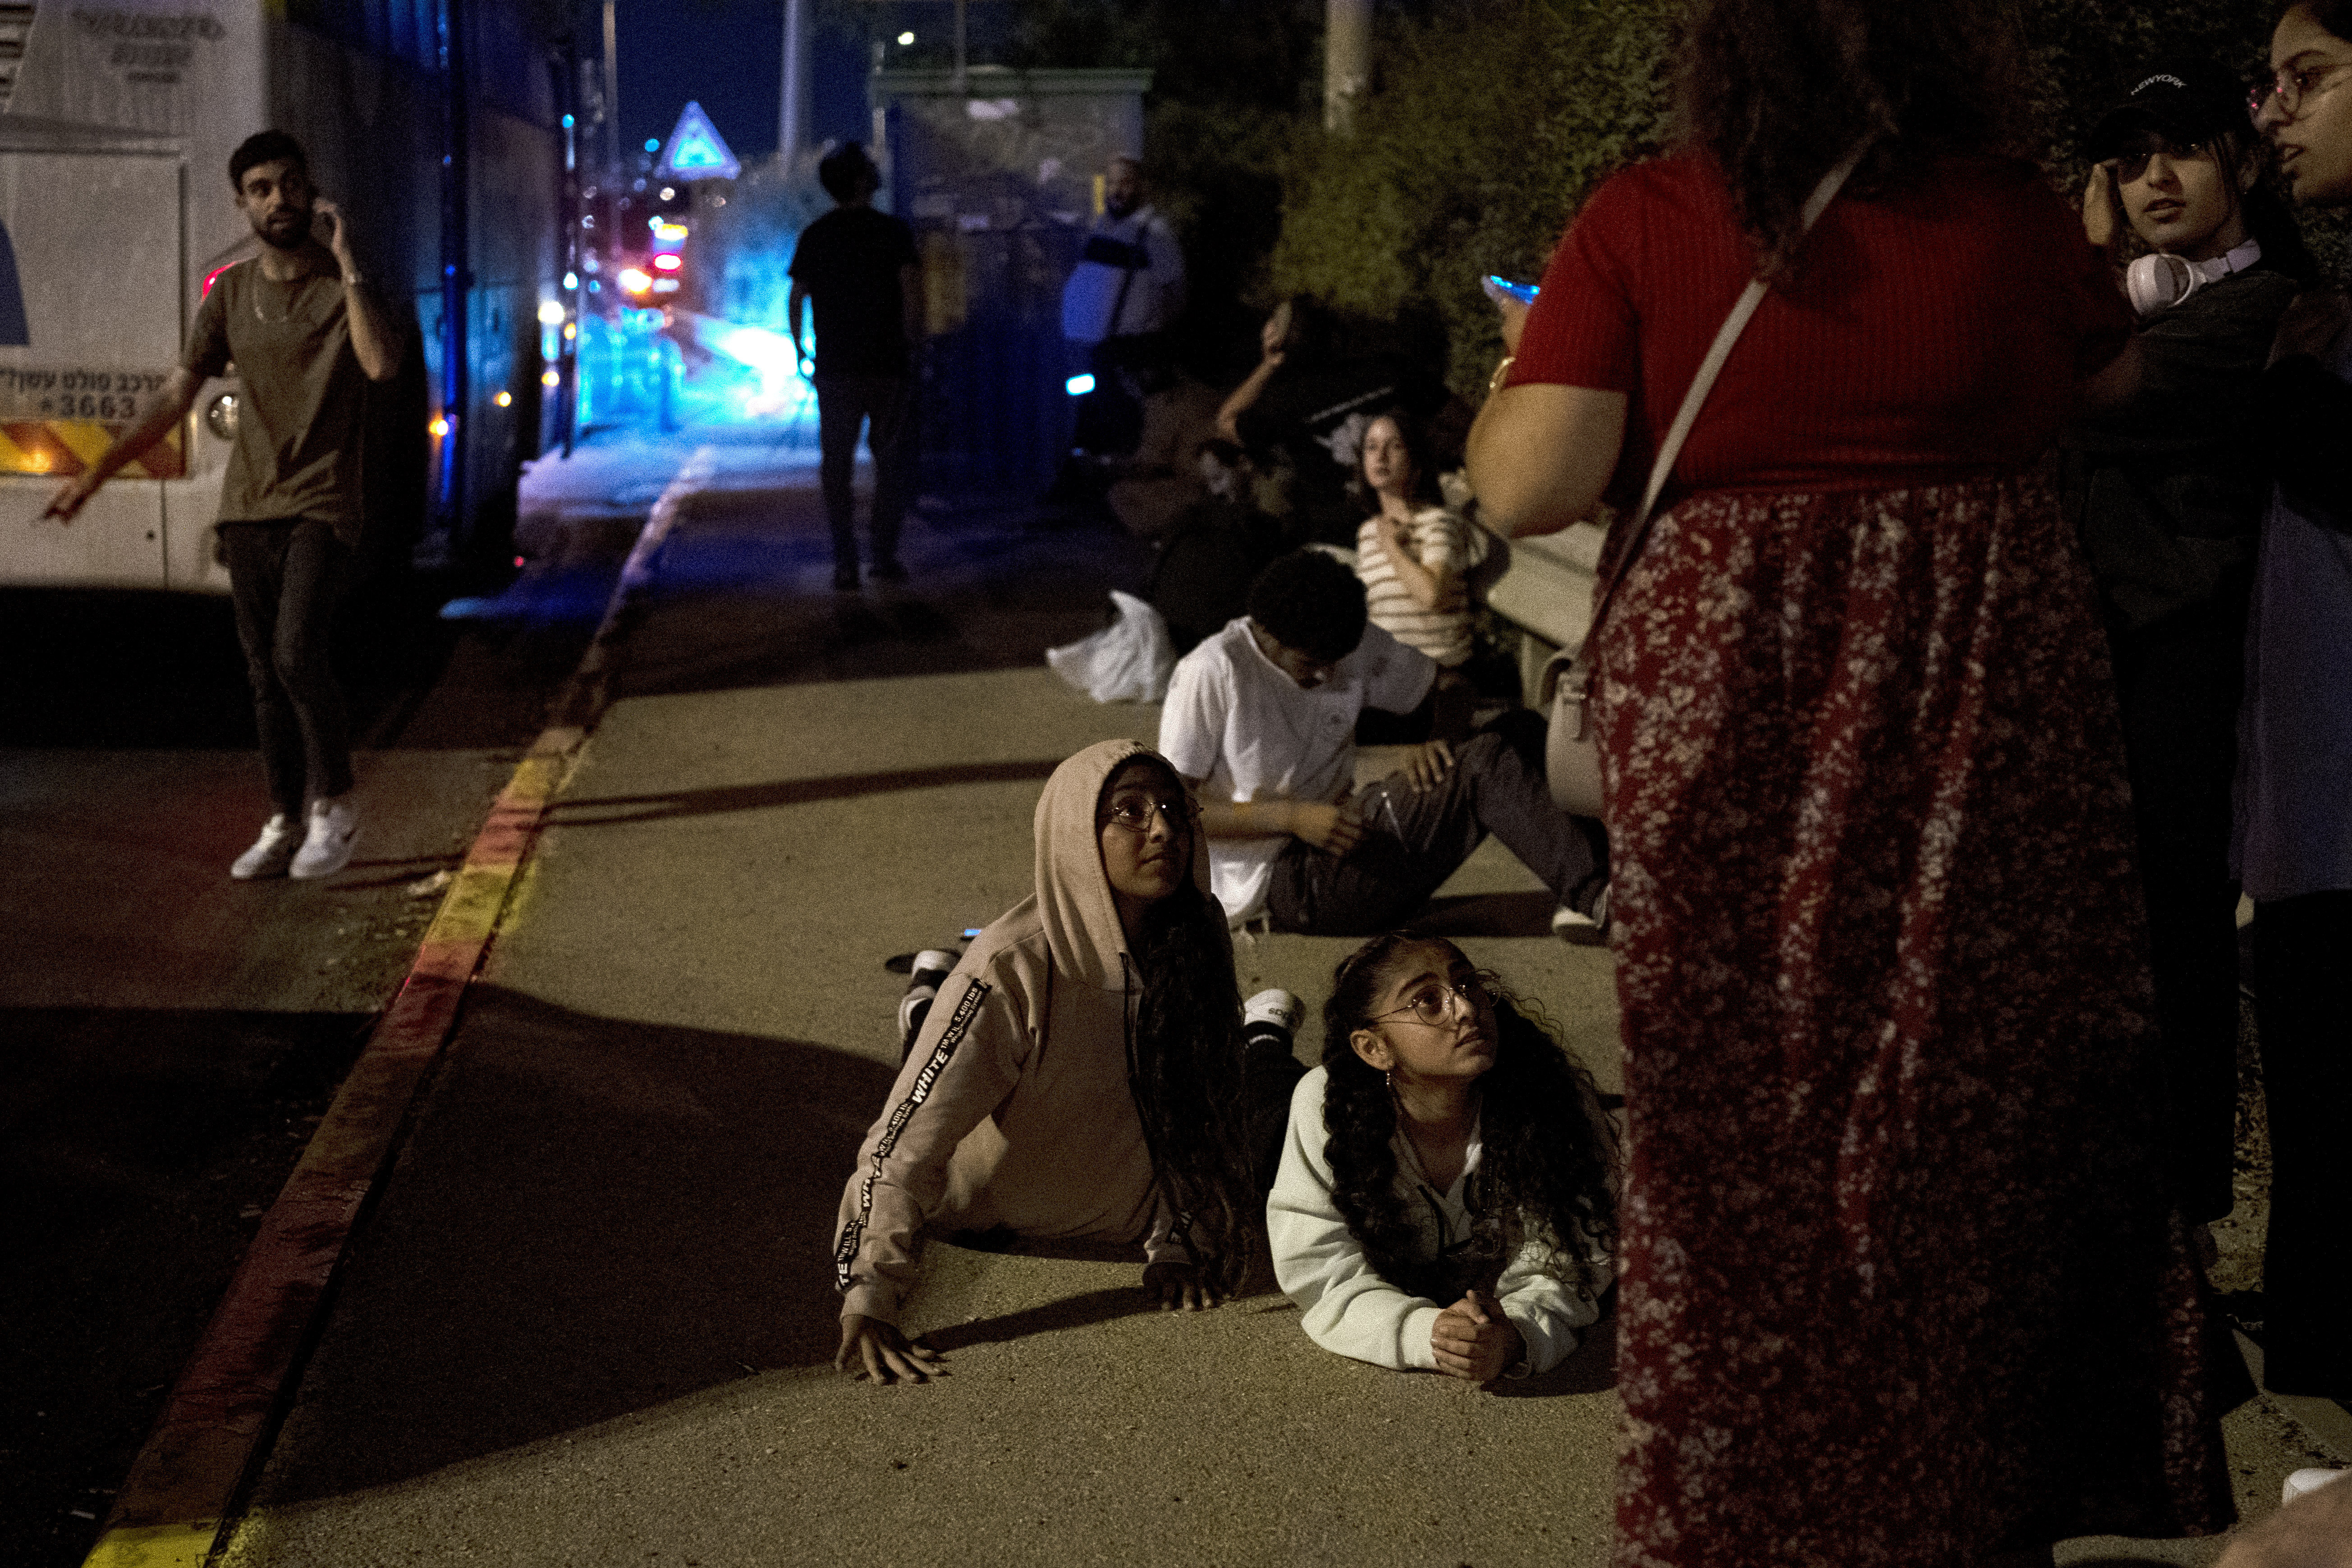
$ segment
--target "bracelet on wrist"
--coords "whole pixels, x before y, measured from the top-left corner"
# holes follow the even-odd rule
[[[1516,362],[1516,355],[1507,355],[1498,363],[1490,376],[1486,390],[1489,396],[1500,389]]]

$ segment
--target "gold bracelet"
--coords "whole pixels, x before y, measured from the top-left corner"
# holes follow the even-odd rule
[[[1496,367],[1490,377],[1486,393],[1490,397],[1502,387],[1505,379],[1516,362],[1516,355],[1507,355]]]

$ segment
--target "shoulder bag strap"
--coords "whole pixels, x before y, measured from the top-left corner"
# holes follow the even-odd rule
[[[1590,647],[1612,597],[1643,546],[1671,470],[1704,404],[1735,345],[1765,297],[1769,285],[1760,278],[1750,280],[1724,321],[1699,368],[1656,455],[1641,505],[1628,523],[1627,542],[1597,601],[1583,646]],[[1802,208],[1801,231],[1809,232],[1856,167],[1871,142],[1866,138],[1822,177]]]

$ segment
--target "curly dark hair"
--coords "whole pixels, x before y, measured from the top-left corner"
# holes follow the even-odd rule
[[[1322,550],[1298,549],[1276,559],[1261,570],[1249,587],[1245,606],[1248,616],[1277,641],[1320,662],[1333,663],[1351,653],[1361,641],[1368,616],[1365,591],[1351,568]]]
[[[1513,993],[1488,971],[1479,977],[1495,999],[1498,1055],[1480,1081],[1483,1154],[1479,1175],[1467,1195],[1475,1221],[1468,1261],[1492,1274],[1531,1239],[1539,1238],[1550,1250],[1546,1270],[1573,1288],[1590,1291],[1597,1281],[1589,1252],[1615,1243],[1614,1146],[1590,1073],[1558,1043],[1538,1009]],[[1349,1037],[1366,1026],[1404,950],[1425,945],[1459,952],[1442,939],[1402,930],[1371,939],[1339,963],[1324,1012],[1325,1122],[1336,1205],[1376,1271],[1397,1288],[1443,1301],[1459,1294],[1452,1273],[1465,1259],[1425,1260],[1417,1257],[1417,1228],[1397,1190],[1396,1106],[1384,1077],[1355,1053]]]
[[[1892,188],[1922,174],[1937,157],[1949,153],[2007,153],[2021,151],[2024,75],[2022,45],[2003,5],[1985,0],[1702,0],[1687,22],[1676,96],[1675,141],[1712,158],[1727,181],[1738,217],[1759,251],[1759,276],[1775,279],[1788,273],[1801,244],[1802,204],[1820,177],[1867,134],[1875,140],[1847,187],[1857,195]]]
[[[1222,907],[1188,878],[1174,892],[1150,905],[1130,945],[1141,979],[1141,997],[1126,1041],[1129,1079],[1160,1192],[1178,1216],[1178,1238],[1187,1245],[1204,1281],[1223,1295],[1235,1289],[1246,1267],[1251,1220],[1257,1205],[1249,1177],[1242,1102],[1244,1047],[1233,947]],[[1140,753],[1120,763],[1104,782],[1103,798],[1129,770],[1146,766],[1160,775],[1160,785],[1181,797],[1185,787],[1171,765],[1155,754]]]

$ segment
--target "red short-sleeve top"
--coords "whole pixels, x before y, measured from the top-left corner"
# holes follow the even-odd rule
[[[1670,490],[1897,487],[2017,468],[2039,458],[2070,415],[2075,381],[2110,361],[2130,335],[2130,312],[2079,223],[2027,163],[1955,155],[1894,193],[1833,202],[1810,237],[1796,279],[1769,292],[1727,362],[1675,467]],[[1508,380],[1575,385],[1631,394],[1623,481],[1640,482],[1715,334],[1753,271],[1753,248],[1739,232],[1727,186],[1711,163],[1688,154],[1642,163],[1611,177],[1589,199],[1556,247]]]

